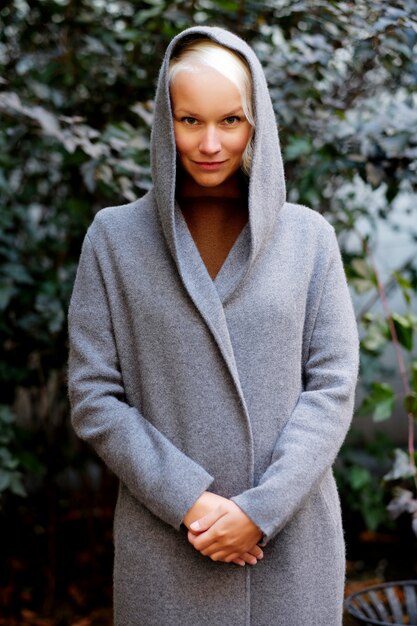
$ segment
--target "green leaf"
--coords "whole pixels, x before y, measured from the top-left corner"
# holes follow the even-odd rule
[[[409,317],[403,316],[393,312],[392,316],[392,320],[394,324],[397,336],[399,342],[406,350],[411,351],[413,347],[413,331],[414,331],[412,322]]]
[[[360,258],[355,258],[357,259],[353,259],[351,264],[356,274],[360,277],[369,279],[374,281],[376,286],[376,278],[375,273],[373,269],[365,260]]]
[[[298,159],[299,157],[310,154],[312,151],[312,145],[310,140],[303,137],[291,137],[287,146],[284,153],[284,158],[289,161]]]
[[[0,492],[4,491],[9,488],[11,481],[11,473],[8,471],[0,468]]]
[[[0,311],[4,311],[7,307],[12,299],[18,292],[16,288],[12,285],[0,285]]]
[[[398,272],[394,272],[393,274],[400,288],[404,298],[407,304],[409,305],[411,301],[410,291],[412,290],[412,285],[410,281],[408,280]]]
[[[349,476],[349,481],[352,489],[356,490],[360,490],[371,482],[371,476],[369,470],[363,467],[355,465],[350,469]]]
[[[373,269],[364,259],[357,258],[352,260],[351,264],[351,268],[353,271],[353,276],[350,282],[358,293],[364,293],[377,287],[377,281],[375,273]]]
[[[352,278],[354,279],[351,279],[350,283],[357,292],[358,293],[362,294],[367,292],[373,289],[375,286],[372,281],[364,279],[356,278]]]
[[[376,422],[383,421],[389,418],[392,414],[395,401],[395,395],[391,387],[385,383],[376,383],[371,384],[371,392],[363,401],[358,411],[358,415],[367,415],[372,414],[373,420]]]
[[[11,425],[14,421],[14,416],[10,408],[6,405],[0,405],[0,423]]]
[[[20,472],[14,472],[11,477],[10,486],[10,491],[16,495],[23,497],[27,497],[27,493],[22,481],[22,476]]]
[[[367,528],[372,531],[375,531],[381,524],[386,523],[386,511],[381,492],[374,489],[373,492],[369,491],[363,499],[362,505],[361,505],[363,517]]]
[[[136,27],[142,26],[150,19],[158,16],[161,12],[162,8],[158,6],[154,6],[156,7],[145,10],[142,10],[136,14],[134,22]],[[137,35],[138,30],[134,30],[135,34]]]
[[[417,392],[413,391],[411,391],[406,397],[404,401],[404,404],[406,412],[413,415],[414,418],[417,419]]]
[[[3,468],[7,470],[12,470],[18,467],[19,462],[17,458],[13,457],[10,451],[4,448],[0,448],[0,463]]]
[[[19,452],[15,455],[18,459],[20,468],[31,474],[40,476],[45,473],[45,467],[39,460],[35,453],[27,450]]]
[[[390,337],[388,325],[382,317],[368,313],[362,317],[362,322],[368,333],[361,339],[361,347],[371,353],[376,353],[386,344]]]
[[[30,285],[34,283],[33,279],[24,266],[20,264],[16,263],[5,263],[2,268],[2,273],[8,278],[15,283],[23,285]]]

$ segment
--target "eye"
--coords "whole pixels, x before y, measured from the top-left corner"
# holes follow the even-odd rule
[[[238,116],[229,116],[224,119],[225,126],[236,126],[241,120],[242,119]]]
[[[198,120],[196,118],[188,116],[186,116],[181,118],[181,123],[182,121],[185,125],[194,126],[198,124]]]

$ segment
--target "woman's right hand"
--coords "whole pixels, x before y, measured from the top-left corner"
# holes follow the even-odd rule
[[[183,518],[184,525],[188,528],[189,532],[197,536],[201,534],[190,529],[191,524],[205,516],[208,513],[220,508],[219,505],[229,501],[225,498],[211,492],[204,492],[196,501]],[[259,560],[263,558],[263,550],[256,544],[246,552],[241,554],[231,562],[241,566],[246,564],[255,565]],[[219,511],[219,518],[224,514]]]

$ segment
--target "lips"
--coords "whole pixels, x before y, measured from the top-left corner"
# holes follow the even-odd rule
[[[194,161],[194,165],[195,165],[200,169],[204,170],[205,171],[214,171],[220,168],[226,161],[210,162],[200,162]]]

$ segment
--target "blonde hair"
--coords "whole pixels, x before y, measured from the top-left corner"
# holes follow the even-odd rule
[[[217,71],[231,81],[236,87],[240,94],[244,113],[250,125],[255,129],[255,118],[252,100],[252,78],[248,65],[239,54],[207,38],[199,38],[187,43],[171,58],[168,77],[170,86],[179,72],[184,71],[195,71],[197,66],[205,65]],[[253,132],[242,156],[241,170],[249,176],[251,166],[253,150]]]

